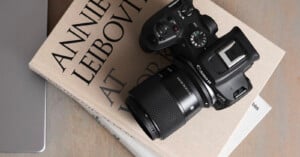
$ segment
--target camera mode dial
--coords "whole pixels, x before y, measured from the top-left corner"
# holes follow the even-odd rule
[[[190,41],[191,45],[192,45],[197,48],[201,48],[205,46],[207,43],[207,38],[206,34],[202,31],[196,30],[198,31],[195,31],[191,34],[190,39]]]

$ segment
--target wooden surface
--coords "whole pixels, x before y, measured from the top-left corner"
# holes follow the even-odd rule
[[[300,31],[300,1],[296,0],[254,0],[250,1],[246,0],[213,0],[218,4],[275,43],[287,51],[286,56],[262,93],[263,97],[270,103],[273,108],[270,113],[254,130],[235,151],[232,155],[234,157],[251,157],[255,156],[262,157],[300,157],[300,105],[299,107],[300,98],[299,94],[300,90],[300,55],[299,51]],[[86,157],[131,157],[132,155],[113,137],[91,117],[75,102],[59,90],[48,84],[47,91],[47,146],[45,152],[37,154],[0,154],[0,157],[7,157],[11,156],[24,157],[30,156],[45,157],[69,157],[73,156]],[[51,30],[72,0],[49,0],[49,30]]]

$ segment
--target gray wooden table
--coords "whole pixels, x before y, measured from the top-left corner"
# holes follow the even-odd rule
[[[232,155],[234,157],[248,156],[269,157],[300,157],[300,108],[299,104],[300,100],[300,61],[300,55],[299,51],[300,47],[300,1],[298,0],[229,0],[212,0],[243,21],[260,33],[287,51],[286,56],[262,93],[263,97],[271,104],[273,108],[271,112],[254,130],[235,151]],[[113,137],[91,117],[75,102],[59,90],[48,84],[47,91],[48,102],[47,111],[47,148],[45,152],[37,154],[0,154],[0,157],[7,157],[11,156],[24,157],[30,156],[45,157],[72,157],[70,156],[91,157],[131,157],[132,155]],[[51,30],[72,0],[49,0],[49,30]]]

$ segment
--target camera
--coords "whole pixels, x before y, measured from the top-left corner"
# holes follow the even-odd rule
[[[199,11],[193,5],[191,0],[176,0],[168,5],[150,18],[144,25],[140,37],[140,45],[143,50],[147,52],[155,52],[169,47],[174,58],[172,64],[146,80],[129,91],[129,95],[126,100],[127,107],[135,119],[148,136],[153,140],[158,138],[164,139],[182,126],[198,112],[203,108],[213,107],[217,110],[221,110],[230,106],[239,100],[249,92],[252,88],[250,80],[245,76],[245,72],[252,66],[255,61],[259,59],[259,55],[242,31],[238,27],[234,27],[230,32],[219,38],[216,35],[218,27],[215,21],[207,15],[201,15]]]

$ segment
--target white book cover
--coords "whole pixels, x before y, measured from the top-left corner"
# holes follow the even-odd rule
[[[249,108],[239,123],[222,149],[218,156],[221,157],[226,157],[230,155],[234,150],[247,136],[271,110],[271,107],[262,97],[258,96]]]

